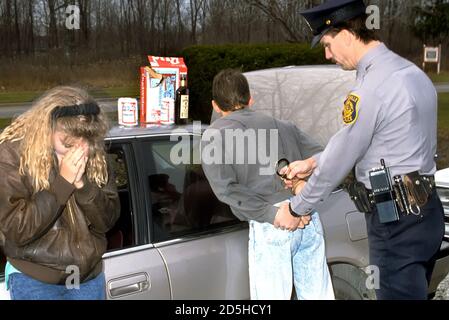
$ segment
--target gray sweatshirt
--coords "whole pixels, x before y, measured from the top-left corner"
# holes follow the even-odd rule
[[[322,151],[322,147],[303,132],[292,123],[275,119],[262,113],[247,108],[233,112],[227,116],[218,119],[204,132],[201,145],[203,170],[215,194],[219,200],[229,205],[235,216],[244,221],[254,220],[273,224],[278,208],[272,205],[292,197],[290,190],[285,190],[282,181],[275,173],[275,164],[277,160],[285,158],[291,161],[306,159]]]

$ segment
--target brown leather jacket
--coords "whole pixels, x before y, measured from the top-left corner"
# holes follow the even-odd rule
[[[59,284],[64,284],[67,277],[71,275],[69,266],[78,266],[80,273],[80,282],[84,282],[97,276],[102,270],[102,256],[106,250],[107,243],[105,233],[114,225],[120,214],[120,204],[112,171],[109,169],[109,182],[105,187],[101,188],[85,180],[85,186],[78,190],[58,174],[56,170],[52,170],[50,177],[50,190],[34,194],[30,176],[19,176],[19,157],[20,142],[5,142],[0,145],[0,230],[4,237],[3,250],[9,261],[14,267],[35,279],[48,283]]]

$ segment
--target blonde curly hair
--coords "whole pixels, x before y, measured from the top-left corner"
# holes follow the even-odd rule
[[[86,115],[66,116],[55,119],[52,112],[59,107],[78,105],[90,103],[95,103],[86,91],[76,87],[60,86],[49,90],[36,101],[29,110],[18,117],[0,134],[0,144],[6,141],[20,141],[20,164],[19,171],[21,175],[31,175],[34,193],[50,189],[49,178],[50,172],[55,163],[55,157],[52,139],[53,134],[56,130],[61,131],[71,137],[87,139],[89,146],[89,158],[86,168],[86,174],[89,181],[101,187],[107,183],[108,178],[104,140],[108,130],[107,118],[102,111],[97,115],[92,114]]]

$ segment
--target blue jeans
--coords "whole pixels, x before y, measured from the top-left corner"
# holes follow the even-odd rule
[[[300,300],[334,300],[334,293],[325,254],[325,248],[323,230],[318,213],[314,213],[310,223],[306,228],[290,232],[274,228],[273,224],[250,221],[249,250],[249,271],[251,300],[291,300],[293,284],[296,292],[296,297]]]
[[[11,299],[14,300],[105,300],[105,278],[104,273],[89,281],[80,284],[79,289],[69,289],[64,285],[57,285],[44,283],[34,279],[22,273],[14,273],[9,276],[9,284]]]

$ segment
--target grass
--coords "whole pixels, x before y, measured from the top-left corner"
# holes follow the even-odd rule
[[[439,156],[437,163],[438,170],[449,167],[449,93],[440,93],[439,96],[438,124],[438,148],[437,152]]]
[[[90,93],[93,97],[98,98],[103,98],[108,97],[112,98],[129,97],[138,97],[140,94],[140,88],[136,86],[132,86],[128,87],[121,87],[105,88],[101,89],[89,90]]]
[[[15,92],[0,92],[0,103],[15,103],[28,102],[32,101],[36,98],[41,94],[41,92],[31,91],[19,91]]]
[[[0,103],[11,103],[30,102],[47,90],[59,85],[72,85],[87,89],[95,98],[104,97],[135,97],[139,94],[140,76],[139,67],[149,64],[145,57],[135,56],[127,58],[119,58],[112,60],[94,60],[89,56],[81,56],[73,63],[59,55],[53,56],[38,55],[34,58],[28,57],[18,57],[12,60],[0,57]],[[89,61],[97,61],[92,63]]]
[[[440,93],[439,96],[439,101],[438,122],[438,126],[441,128],[445,128],[449,129],[449,93]]]
[[[428,75],[430,78],[434,83],[443,82],[449,82],[449,71],[441,71],[439,75],[435,73],[429,73]]]
[[[88,90],[91,95],[95,98],[109,98],[132,97],[137,97],[140,93],[140,89],[136,86],[126,86],[124,87],[114,87]],[[34,100],[41,95],[45,91],[14,91],[12,92],[6,92],[4,93],[0,92],[0,104],[3,103],[7,104],[11,103],[15,103],[30,102]]]
[[[9,125],[11,123],[11,119],[7,118],[9,119],[0,119],[0,129],[2,129]]]

